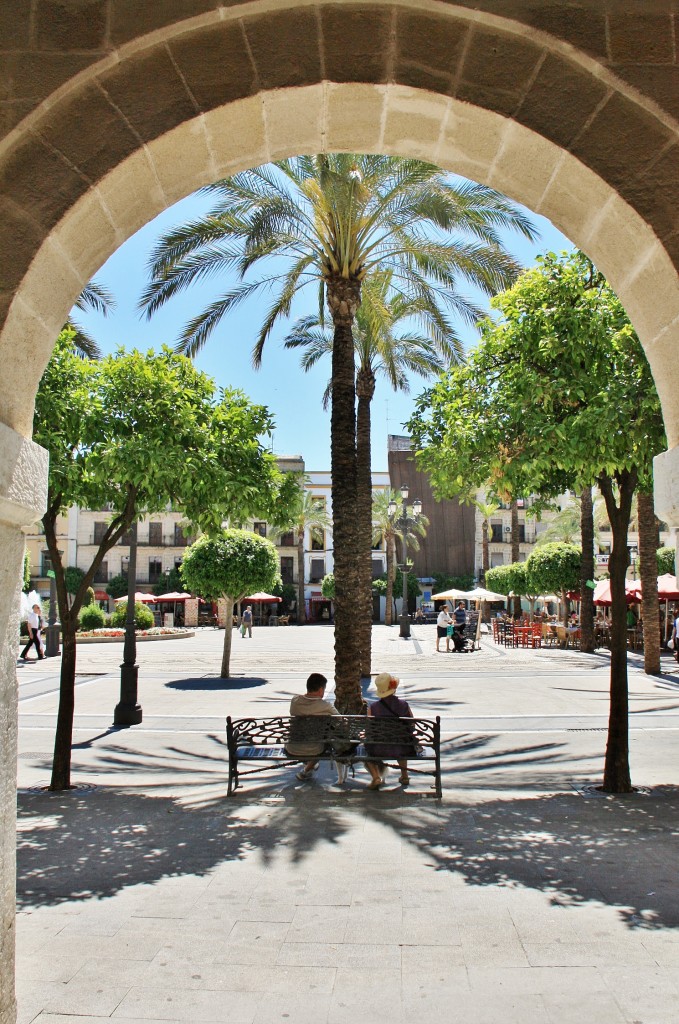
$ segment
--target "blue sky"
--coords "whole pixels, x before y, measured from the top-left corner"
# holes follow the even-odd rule
[[[330,416],[322,409],[321,398],[329,377],[329,366],[322,363],[307,373],[300,371],[298,354],[281,346],[288,324],[280,324],[267,343],[261,368],[255,371],[251,364],[251,354],[267,296],[244,304],[223,320],[195,361],[197,366],[212,376],[219,386],[240,388],[255,402],[267,405],[277,423],[272,448],[279,454],[302,454],[308,471],[330,469]],[[78,313],[78,318],[106,353],[120,346],[145,350],[166,344],[173,346],[183,324],[225,288],[215,281],[196,286],[173,299],[149,321],[140,318],[136,305],[147,280],[147,258],[160,234],[207,211],[215,199],[195,194],[177,203],[137,232],[112,255],[96,276],[115,296],[118,308],[108,319],[93,313]],[[413,377],[409,394],[395,393],[380,379],[372,405],[373,417],[372,443],[374,471],[387,470],[387,433],[400,433],[413,408],[413,399],[426,387],[420,378]],[[534,245],[516,233],[506,234],[505,245],[525,267],[531,267],[540,253],[571,248],[571,243],[545,218],[533,217],[541,237]],[[474,345],[477,336],[473,329],[458,325],[467,347]],[[300,303],[293,310],[293,319],[314,309]],[[472,297],[479,305],[486,305],[482,297],[473,293]],[[308,289],[310,303],[314,302],[313,289]]]

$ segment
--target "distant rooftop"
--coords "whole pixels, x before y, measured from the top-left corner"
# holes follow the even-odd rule
[[[397,435],[388,434],[388,451],[411,451],[411,439],[409,436]]]

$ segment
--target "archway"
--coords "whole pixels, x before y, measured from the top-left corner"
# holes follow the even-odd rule
[[[658,492],[662,516],[679,521],[679,406],[674,385],[676,340],[679,333],[678,220],[674,194],[679,135],[674,79],[649,75],[645,94],[628,51],[636,26],[615,15],[598,16],[594,4],[584,20],[566,12],[567,4],[551,4],[551,22],[507,2],[515,20],[430,0],[379,0],[362,7],[348,0],[309,5],[291,0],[287,8],[263,2],[216,8],[200,0],[183,5],[195,17],[178,21],[166,12],[144,13],[121,0],[92,4],[88,22],[57,7],[30,22],[17,15],[12,46],[44,55],[40,74],[26,61],[16,81],[36,80],[32,98],[16,108],[15,125],[0,145],[0,178],[3,194],[0,314],[0,608],[0,722],[5,738],[0,755],[3,891],[0,961],[11,971],[14,794],[16,581],[23,547],[21,528],[41,514],[47,467],[45,454],[29,441],[35,391],[59,329],[81,287],[119,244],[160,210],[207,181],[264,161],[303,152],[358,150],[418,156],[498,188],[554,222],[597,262],[621,297],[645,347],[662,402],[670,451],[659,459]],[[665,51],[673,30],[669,14],[653,15],[636,41],[640,54],[661,69],[672,62]],[[1,1024],[14,1019],[11,997],[0,1008]]]

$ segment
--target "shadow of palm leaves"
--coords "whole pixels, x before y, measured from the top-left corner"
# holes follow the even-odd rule
[[[451,791],[441,803],[416,790],[389,789],[371,794],[363,786],[345,791],[295,782],[292,772],[264,776],[248,783],[232,800],[225,799],[225,740],[212,735],[213,749],[202,755],[176,745],[155,756],[112,745],[100,751],[96,770],[112,784],[87,793],[21,793],[19,801],[18,894],[21,909],[113,894],[133,884],[186,875],[206,875],[231,863],[248,861],[262,868],[274,863],[299,864],[324,845],[360,858],[360,846],[351,845],[367,818],[399,838],[405,850],[419,857],[424,869],[454,874],[473,886],[525,887],[547,893],[554,904],[569,906],[591,903],[612,905],[629,928],[679,928],[679,896],[673,880],[679,788],[663,787],[646,796],[587,800],[575,793],[508,794],[473,804]],[[554,743],[490,751],[488,737],[464,736],[447,743],[457,762],[446,770],[459,792],[461,775],[503,764],[555,764],[562,789],[569,758]],[[136,768],[144,772],[144,792],[116,786],[116,777]],[[172,796],[161,792],[173,771]],[[177,782],[177,768],[186,767],[186,782]]]

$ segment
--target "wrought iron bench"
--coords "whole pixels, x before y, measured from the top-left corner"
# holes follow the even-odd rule
[[[349,766],[371,760],[381,760],[391,767],[397,767],[393,758],[380,756],[379,749],[403,745],[413,746],[415,752],[408,760],[409,773],[433,776],[436,797],[442,797],[440,750],[440,717],[430,720],[413,718],[391,719],[362,716],[340,716],[326,715],[266,718],[227,719],[227,743],[229,760],[228,791],[229,797],[238,787],[242,777],[306,762],[315,758]],[[323,754],[293,755],[286,750],[287,742],[324,744]],[[258,766],[244,770],[239,766],[244,762],[255,762]]]

